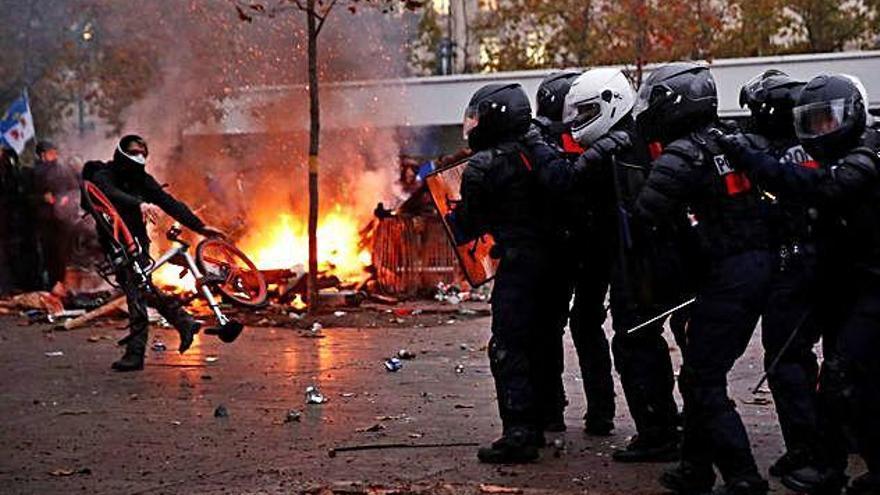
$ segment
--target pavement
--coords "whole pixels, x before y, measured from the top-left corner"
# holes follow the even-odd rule
[[[125,374],[111,372],[108,365],[122,353],[114,342],[126,333],[115,326],[56,332],[40,325],[22,326],[19,318],[0,316],[0,492],[5,493],[209,494],[344,493],[546,493],[645,494],[664,493],[655,481],[665,464],[620,465],[611,461],[610,452],[635,432],[618,386],[618,414],[615,435],[604,438],[585,437],[582,432],[583,394],[571,341],[566,337],[566,387],[571,404],[566,411],[568,431],[555,437],[559,446],[545,449],[539,462],[524,466],[490,466],[477,463],[473,446],[431,447],[329,452],[336,447],[376,444],[486,443],[501,432],[485,348],[488,337],[489,317],[431,327],[323,329],[321,339],[292,329],[248,328],[237,342],[227,346],[210,337],[198,338],[191,351],[179,356],[175,331],[155,329],[151,337],[165,343],[168,351],[148,350],[145,371]],[[749,431],[760,467],[764,469],[783,451],[770,394],[749,392],[761,373],[758,335],[731,375],[731,391]],[[396,373],[387,372],[382,361],[404,348],[417,354]],[[314,384],[330,401],[320,405],[305,404],[305,388]],[[285,421],[290,411],[300,412],[299,421]],[[221,404],[229,416],[214,417]],[[774,481],[777,494],[785,491]]]

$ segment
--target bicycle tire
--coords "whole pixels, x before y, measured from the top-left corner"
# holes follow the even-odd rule
[[[257,308],[265,305],[268,297],[268,291],[265,278],[256,266],[244,253],[231,243],[221,239],[212,238],[203,240],[196,246],[196,266],[209,281],[213,277],[221,277],[223,281],[208,282],[214,287],[227,299],[235,304],[250,308]]]

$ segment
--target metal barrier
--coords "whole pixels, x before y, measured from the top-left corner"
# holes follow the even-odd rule
[[[447,237],[441,221],[437,216],[394,216],[382,219],[379,223],[374,236],[372,254],[379,288],[385,293],[398,297],[409,297],[433,293],[438,283],[452,283],[460,279],[458,263],[455,253]]]

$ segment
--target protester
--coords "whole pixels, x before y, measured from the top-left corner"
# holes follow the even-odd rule
[[[223,236],[222,232],[215,228],[205,225],[188,207],[171,196],[146,170],[148,154],[147,142],[137,135],[127,135],[120,140],[110,162],[89,162],[84,166],[83,179],[94,183],[108,198],[140,246],[141,261],[146,263],[150,244],[146,226],[147,221],[155,223],[160,213],[164,212],[192,230],[206,236]],[[127,298],[130,325],[125,352],[122,358],[112,364],[112,369],[119,371],[135,371],[143,369],[145,351],[148,338],[148,327],[147,304],[153,306],[178,330],[180,337],[179,352],[184,353],[192,344],[194,335],[199,332],[201,325],[182,309],[177,301],[164,295],[148,280],[147,287],[139,287],[136,275],[128,265],[118,265],[116,269],[116,280]],[[110,240],[102,236],[101,241],[109,255]]]
[[[12,148],[4,146],[0,148],[0,250],[6,261],[0,272],[0,293],[35,291],[41,288],[39,261],[39,253],[35,231],[35,222],[34,208],[36,204],[33,188],[33,177],[32,170],[22,166],[16,153]]]

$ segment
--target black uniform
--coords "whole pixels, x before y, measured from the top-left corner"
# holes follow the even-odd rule
[[[751,177],[768,187],[799,197],[816,205],[820,221],[817,228],[818,272],[816,286],[822,302],[814,307],[815,316],[833,345],[826,345],[826,354],[819,381],[819,459],[815,469],[797,470],[782,479],[786,486],[801,491],[832,493],[842,487],[847,461],[847,447],[842,425],[849,422],[854,428],[859,452],[868,466],[868,474],[860,478],[847,493],[880,493],[880,430],[875,423],[880,413],[880,327],[880,177],[880,133],[869,128],[848,150],[825,157],[819,168],[781,166],[771,156],[757,151],[743,141],[730,147],[741,155]]]
[[[0,260],[3,265],[0,269],[0,294],[41,290],[39,254],[35,227],[37,223],[35,214],[36,200],[33,190],[33,178],[32,169],[21,166],[16,153],[10,148],[3,148],[0,152]]]
[[[547,205],[547,220],[553,229],[549,244],[554,262],[549,290],[554,293],[550,299],[552,319],[546,342],[547,363],[541,366],[545,372],[542,389],[546,395],[546,417],[560,416],[567,402],[562,382],[562,375],[564,367],[562,337],[567,322],[577,354],[587,403],[585,418],[587,431],[603,434],[612,430],[615,411],[615,398],[610,349],[603,326],[606,316],[605,300],[608,289],[614,257],[615,220],[604,205],[603,211],[597,212],[595,207],[602,204],[597,196],[585,194],[584,188],[579,187],[561,196],[553,191]],[[560,124],[539,119],[537,123],[545,142],[553,147],[558,154],[573,163],[579,158],[583,151]],[[609,191],[600,191],[607,199]]]
[[[757,191],[743,174],[735,171],[714,137],[717,115],[717,96],[714,81],[706,67],[689,63],[677,63],[661,67],[652,72],[640,90],[636,116],[640,126],[649,137],[669,143],[653,164],[648,180],[636,201],[636,213],[649,220],[676,215],[683,204],[688,207],[702,244],[702,259],[692,261],[703,266],[687,330],[679,383],[684,401],[684,426],[680,466],[665,473],[660,480],[663,485],[679,493],[708,491],[715,482],[713,466],[717,466],[729,490],[739,493],[765,493],[768,489],[755,464],[746,430],[727,391],[727,374],[746,349],[765,304],[772,261],[768,248],[768,234]]]
[[[117,150],[113,161],[108,163],[90,162],[84,166],[83,178],[92,182],[107,196],[141,247],[145,262],[149,252],[150,241],[140,208],[141,203],[155,204],[173,218],[195,232],[201,232],[205,225],[188,207],[166,192],[160,184],[140,165],[133,163]],[[139,286],[135,275],[126,267],[119,267],[116,274],[117,282],[123,290],[127,299],[130,325],[130,334],[127,340],[127,354],[143,357],[148,337],[148,326],[147,305],[155,307],[166,320],[180,331],[192,333],[200,326],[179,304],[175,299],[165,296],[149,281],[146,287]],[[101,241],[106,250],[108,240],[102,237]]]

